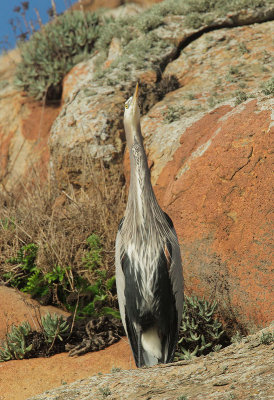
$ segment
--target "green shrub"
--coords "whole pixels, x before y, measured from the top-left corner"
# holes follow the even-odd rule
[[[262,333],[261,337],[260,338],[260,342],[261,344],[270,345],[272,342],[273,344],[274,338],[274,333],[272,332],[268,332],[266,333]]]
[[[242,341],[244,337],[239,331],[236,331],[234,335],[231,338],[231,343],[238,343],[242,342]]]
[[[26,353],[32,349],[32,345],[26,346],[26,338],[28,334],[29,334],[31,330],[29,322],[24,322],[17,327],[13,325],[10,332],[6,336],[6,340],[2,344],[2,349],[0,346],[0,362],[8,361],[12,359],[23,359]]]
[[[185,110],[183,106],[169,106],[167,110],[163,113],[164,117],[164,122],[167,123],[171,123],[175,121],[180,119],[183,114],[184,114]]]
[[[51,271],[44,273],[37,267],[36,261],[38,246],[32,243],[20,248],[16,257],[10,259],[5,263],[17,266],[9,272],[6,272],[3,276],[6,282],[24,292],[28,293],[42,302],[49,296],[52,298],[53,292],[58,302],[63,304],[68,310],[73,312],[77,306],[77,317],[98,316],[103,314],[113,316],[119,319],[119,313],[116,309],[114,300],[115,276],[109,276],[106,269],[103,268],[103,262],[102,247],[99,236],[94,233],[87,238],[88,248],[85,255],[82,260],[82,264],[84,269],[88,270],[90,276],[89,280],[75,272],[72,272],[70,267],[65,268],[58,265],[53,267]],[[75,301],[70,304],[68,298],[74,294]],[[77,304],[77,298],[81,297],[85,300]]]
[[[274,96],[274,77],[272,77],[272,78],[262,84],[262,92],[266,95],[270,95]]]
[[[87,268],[92,270],[100,266],[102,266],[102,247],[101,245],[99,236],[93,233],[93,234],[88,237],[87,239],[87,243],[89,247],[89,249],[86,254],[83,258],[83,263]]]
[[[52,21],[43,27],[42,30],[33,34],[28,42],[22,44],[21,55],[22,59],[17,68],[15,83],[17,87],[25,91],[36,99],[41,99],[45,96],[49,99],[53,99],[60,98],[62,90],[62,80],[65,74],[76,64],[92,52],[100,31],[98,14],[90,13],[84,14],[78,10],[74,12],[67,12]]]
[[[239,105],[240,104],[248,99],[248,96],[245,92],[241,91],[236,91],[235,95],[236,95],[235,105]]]
[[[41,298],[47,295],[54,285],[62,287],[62,294],[68,285],[64,278],[66,270],[59,266],[55,266],[52,271],[45,274],[37,267],[36,260],[38,249],[38,245],[31,243],[21,247],[18,252],[16,257],[10,258],[5,263],[17,266],[10,271],[3,274],[4,280],[12,286],[17,288],[22,291],[29,294],[35,298]]]
[[[106,387],[99,388],[99,393],[100,393],[102,398],[105,398],[109,396],[110,394],[111,396],[111,391],[109,387],[108,386],[104,386]]]
[[[36,295],[41,280],[41,276],[40,271],[35,264],[38,248],[37,244],[31,243],[21,247],[18,252],[16,257],[12,257],[6,261],[6,264],[10,264],[14,266],[12,270],[3,274],[4,280],[9,282],[10,285],[30,294]]]
[[[214,318],[214,313],[216,310],[216,302],[210,303],[203,299],[199,299],[196,297],[187,297],[186,295],[183,308],[182,324],[180,328],[178,345],[176,355],[176,360],[185,359],[191,359],[192,357],[207,354],[214,350],[219,350],[222,346],[222,342],[224,331],[222,328],[222,324]]]

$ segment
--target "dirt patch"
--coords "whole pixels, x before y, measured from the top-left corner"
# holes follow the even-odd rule
[[[47,358],[35,358],[27,360],[9,361],[4,363],[0,363],[0,400],[24,400],[32,396],[61,385],[65,385],[80,379],[86,378],[99,373],[110,373],[113,368],[129,369],[135,367],[129,344],[125,338],[124,339],[102,351],[89,353],[79,357],[69,357],[67,353],[63,353]]]

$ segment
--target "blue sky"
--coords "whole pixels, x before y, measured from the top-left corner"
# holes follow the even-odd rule
[[[12,19],[16,20],[16,17],[20,19],[23,29],[25,30],[24,22],[20,14],[13,11],[16,6],[21,6],[21,0],[0,0],[0,53],[5,49],[10,49],[14,47],[16,43],[16,39],[11,26],[9,22]],[[46,23],[49,19],[47,12],[48,9],[51,8],[51,0],[29,0],[29,9],[26,13],[26,21],[33,21],[37,24],[37,18],[34,9],[36,8],[39,12],[43,23]],[[76,2],[76,0],[55,0],[57,11],[57,13],[60,13],[67,9],[71,4]]]

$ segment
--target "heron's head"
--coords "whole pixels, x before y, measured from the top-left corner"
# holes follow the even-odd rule
[[[129,98],[125,103],[124,116],[124,125],[126,133],[127,139],[129,145],[134,142],[134,136],[140,134],[140,111],[138,103],[138,88],[139,90],[138,83],[137,84],[135,90],[134,95]]]

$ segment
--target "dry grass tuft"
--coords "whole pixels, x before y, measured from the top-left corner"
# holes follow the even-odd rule
[[[34,170],[27,183],[21,185],[11,192],[0,191],[0,280],[3,273],[8,272],[15,267],[6,262],[10,257],[15,257],[19,249],[26,244],[33,243],[38,246],[37,266],[45,273],[53,270],[54,266],[58,265],[64,268],[70,267],[71,271],[67,273],[71,290],[74,291],[73,273],[76,273],[92,282],[92,272],[85,267],[83,260],[84,255],[88,248],[86,240],[92,233],[96,233],[100,238],[103,249],[103,263],[102,268],[106,270],[109,277],[114,274],[114,246],[117,227],[125,206],[125,196],[122,176],[114,177],[110,175],[110,171],[101,164],[100,170],[92,173],[88,172],[84,175],[88,176],[89,184],[84,182],[81,187],[76,189],[70,184],[66,190],[58,189],[56,183],[52,181],[42,184]]]

